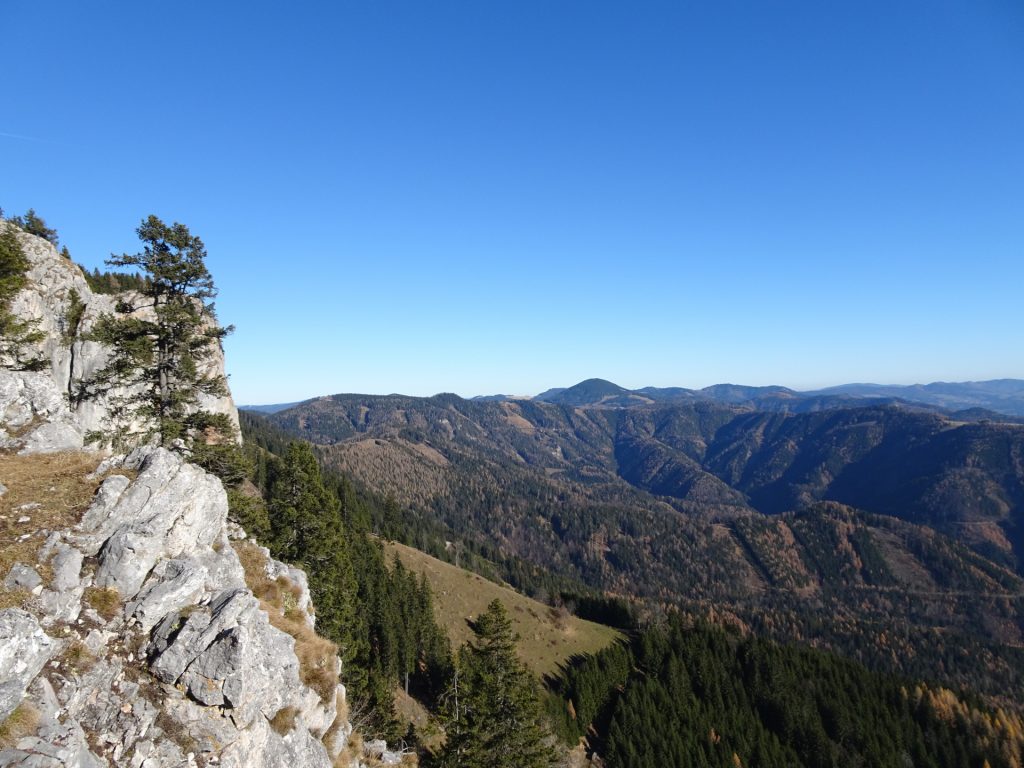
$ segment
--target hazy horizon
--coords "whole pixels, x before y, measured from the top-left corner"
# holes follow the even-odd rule
[[[553,384],[533,392],[496,391],[492,392],[465,393],[454,389],[444,389],[433,392],[416,392],[396,390],[375,392],[340,390],[320,392],[304,396],[261,402],[242,402],[237,396],[233,397],[240,407],[253,407],[297,403],[321,397],[342,395],[429,397],[444,394],[454,394],[464,399],[483,397],[503,396],[519,398],[533,398],[551,389],[567,388],[591,379],[602,379],[632,391],[647,387],[666,388],[678,387],[693,390],[698,390],[717,385],[725,385],[759,387],[782,387],[802,393],[815,392],[846,385],[890,387],[903,387],[926,386],[934,384],[966,384],[1005,380],[1024,381],[1015,377],[995,377],[988,379],[966,379],[962,380],[940,379],[928,381],[900,382],[882,382],[862,380],[837,382],[816,387],[797,388],[777,382],[755,383],[736,381],[718,381],[698,386],[684,384],[649,384],[627,385],[620,381],[598,376],[588,376],[566,384]]]

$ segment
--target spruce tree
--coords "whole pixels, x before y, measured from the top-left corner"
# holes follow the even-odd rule
[[[59,240],[57,230],[47,226],[45,220],[37,214],[31,207],[23,217],[15,217],[14,222],[29,234],[44,238],[55,246],[59,246]]]
[[[516,635],[504,606],[496,598],[473,625],[474,639],[460,650],[453,678],[445,697],[445,706],[448,714],[445,745],[438,762],[447,768],[540,768],[551,765],[553,756],[539,721],[539,705],[535,682],[516,655]]]
[[[178,446],[231,441],[233,429],[226,415],[206,412],[200,408],[201,395],[223,396],[227,391],[225,377],[204,367],[231,329],[218,325],[212,301],[217,292],[205,263],[206,251],[203,242],[182,224],[167,225],[155,216],[148,216],[136,231],[143,244],[142,252],[111,257],[108,266],[141,268],[145,279],[137,291],[120,297],[116,315],[104,315],[98,322],[90,338],[110,346],[111,354],[107,365],[86,382],[79,396],[118,392],[109,402],[113,425],[111,431],[90,436],[94,439],[112,441],[118,448],[153,439],[160,445]]]
[[[354,603],[358,588],[338,499],[323,484],[319,464],[309,444],[296,441],[289,445],[283,459],[274,469],[274,477],[270,479],[267,506],[270,524],[269,547],[275,558],[303,567],[309,575],[310,587],[318,614],[317,629],[339,645],[339,654],[344,664],[352,660],[360,650],[360,621]]]

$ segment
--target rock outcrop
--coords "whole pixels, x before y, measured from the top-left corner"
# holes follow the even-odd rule
[[[41,238],[19,233],[19,241],[31,265],[27,273],[28,285],[12,300],[11,311],[22,320],[30,321],[43,335],[42,340],[28,348],[48,364],[47,375],[0,373],[0,416],[14,402],[25,419],[24,405],[31,404],[27,421],[9,423],[16,427],[29,425],[34,417],[39,423],[19,437],[26,452],[46,452],[81,447],[81,436],[108,426],[110,400],[125,393],[116,389],[103,396],[80,399],[76,397],[79,387],[106,364],[108,355],[103,346],[86,338],[101,315],[114,313],[117,300],[114,296],[93,293],[79,267],[58,253],[52,244]],[[209,412],[227,414],[237,426],[237,412],[230,396],[222,397],[201,394],[200,407]],[[224,372],[223,353],[218,349],[206,363],[212,371]],[[147,309],[140,309],[135,314],[143,318],[151,316]],[[10,437],[0,433],[0,447]],[[73,296],[77,296],[78,306],[73,308]],[[0,226],[10,226],[1,221]]]
[[[297,644],[313,636],[314,621],[304,572],[268,558],[264,549],[229,538],[226,492],[218,479],[163,448],[146,447],[102,461],[94,474],[99,487],[76,523],[68,527],[16,529],[10,550],[31,553],[0,574],[5,596],[16,596],[19,606],[0,610],[0,720],[26,724],[0,748],[0,768],[4,766],[277,766],[291,768],[361,765],[362,757],[344,758],[352,728],[344,718],[345,688],[337,682],[340,664],[329,643],[320,640],[321,655],[297,655]],[[38,350],[51,365],[41,373],[0,370],[0,463],[10,468],[39,454],[82,450],[85,434],[105,424],[104,402],[71,403],[74,385],[102,365],[106,352],[96,344],[67,336],[66,320],[72,289],[84,301],[83,330],[113,306],[111,297],[92,295],[80,271],[40,238],[19,235],[32,264],[29,286],[14,300],[13,309],[47,334]],[[289,624],[249,589],[254,577],[287,587],[303,620]],[[18,478],[0,476],[0,505],[18,490]],[[204,407],[237,416],[229,397],[204,403]],[[30,527],[31,510],[14,521]],[[244,568],[237,550],[241,546],[250,554]]]

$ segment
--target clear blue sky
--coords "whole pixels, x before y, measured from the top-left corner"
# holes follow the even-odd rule
[[[892,383],[1024,376],[1024,7],[1019,0],[614,2],[543,0],[306,2],[61,2],[4,0],[0,111],[0,205],[11,214],[33,207],[59,230],[75,259],[92,268],[113,251],[138,251],[133,229],[147,213],[186,223],[207,243],[221,320],[238,326],[226,346],[233,390],[241,403],[281,402],[334,392],[528,394],[598,375],[626,386],[701,386],[724,381],[808,388],[864,380]]]

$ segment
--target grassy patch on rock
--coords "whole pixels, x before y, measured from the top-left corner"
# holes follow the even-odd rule
[[[35,732],[39,722],[39,712],[29,703],[23,701],[0,725],[0,748],[9,748],[14,746],[18,740]]]
[[[268,558],[258,546],[248,541],[240,541],[233,544],[243,567],[247,586],[259,600],[272,625],[295,639],[295,652],[300,664],[300,677],[303,683],[317,692],[323,702],[330,702],[334,697],[337,684],[337,645],[317,634],[307,622],[304,612],[298,608],[298,599],[301,593],[300,588],[285,577],[271,579],[267,573]]]
[[[113,588],[90,587],[85,591],[84,598],[85,602],[93,608],[104,620],[109,621],[120,611],[122,603],[121,597],[117,589]]]
[[[50,575],[46,564],[38,562],[37,554],[42,542],[40,532],[69,528],[78,523],[91,502],[101,480],[90,480],[85,477],[97,468],[102,456],[82,452],[23,456],[0,454],[0,480],[9,489],[0,499],[0,581],[17,561],[34,567],[46,582]]]
[[[270,722],[272,729],[279,735],[283,736],[290,732],[294,729],[299,713],[298,707],[290,706],[286,706],[277,712]]]

